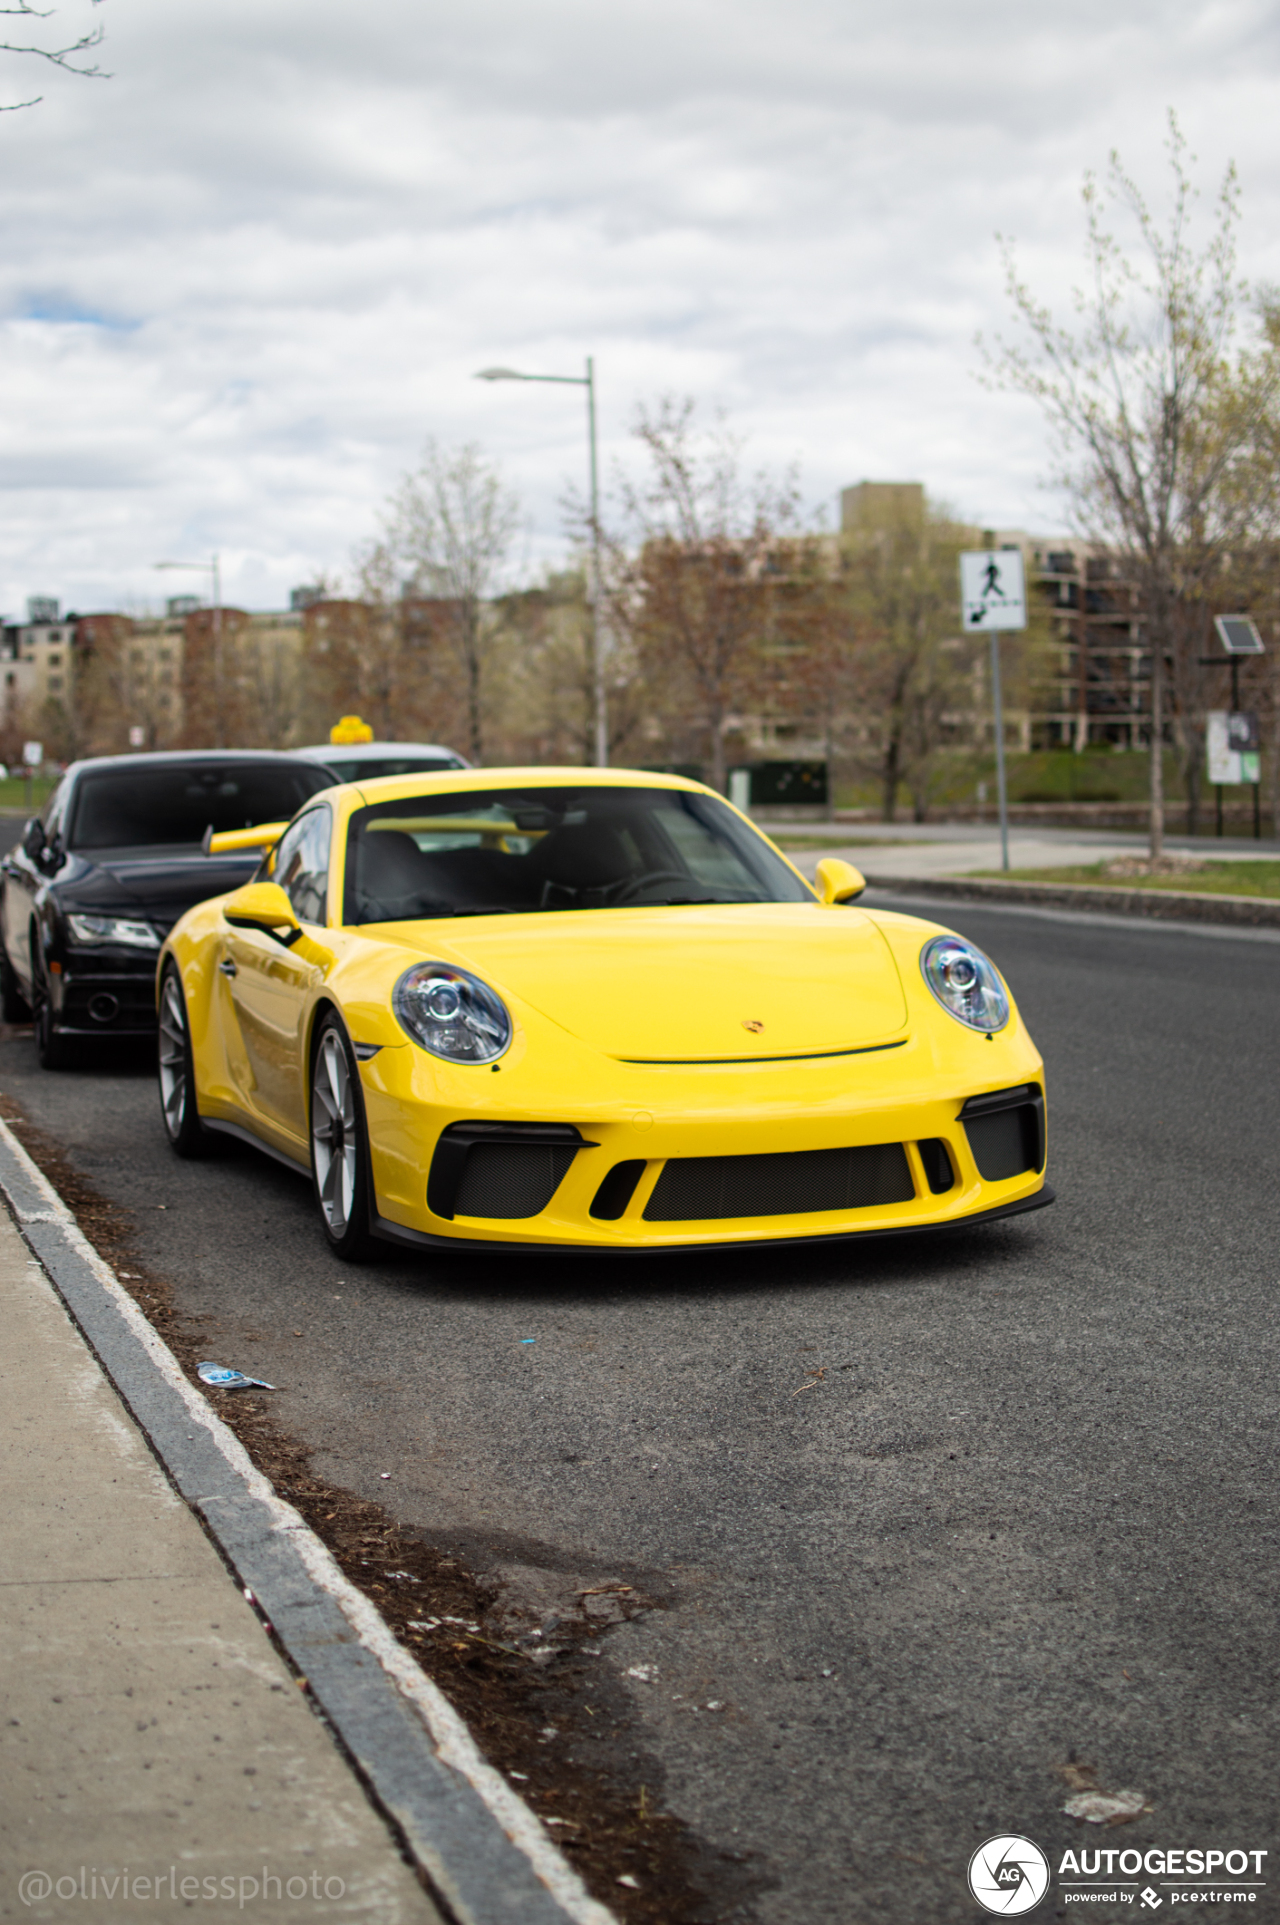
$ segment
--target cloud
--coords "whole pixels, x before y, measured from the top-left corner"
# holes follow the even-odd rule
[[[1080,261],[1079,179],[1115,146],[1158,194],[1164,109],[1175,104],[1199,154],[1207,202],[1230,153],[1239,159],[1245,190],[1244,267],[1252,276],[1280,280],[1274,16],[1253,0],[1167,0],[1049,10],[995,0],[968,10],[921,0],[887,10],[866,0],[639,0],[380,4],[359,10],[332,0],[111,0],[106,83],[51,78],[41,108],[0,119],[2,497],[0,608],[45,590],[83,608],[159,593],[150,563],[166,554],[222,552],[229,595],[276,602],[316,567],[340,568],[426,436],[480,442],[519,487],[531,517],[533,562],[560,554],[559,494],[586,467],[582,408],[574,389],[486,387],[470,377],[492,362],[569,373],[596,355],[606,464],[627,458],[635,403],[671,388],[729,408],[757,460],[799,461],[813,504],[863,475],[918,478],[983,522],[1051,524],[1058,507],[1037,485],[1051,464],[1034,410],[976,384],[973,336],[1004,318],[995,230],[1017,235],[1032,284],[1064,306]],[[86,0],[65,0],[57,19],[74,24]]]

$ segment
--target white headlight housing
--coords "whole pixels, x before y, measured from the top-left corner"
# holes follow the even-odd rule
[[[75,913],[68,913],[67,920],[72,941],[78,945],[94,945],[111,944],[148,949],[159,949],[160,939],[154,928],[146,921]]]
[[[932,939],[921,953],[921,967],[925,980],[935,997],[952,1016],[972,1029],[990,1034],[1004,1027],[1009,1020],[1010,1008],[1007,992],[995,968],[982,952],[962,938],[948,935]]]
[[[501,1056],[510,1045],[513,1031],[509,1012],[495,992],[471,973],[444,962],[424,962],[406,971],[394,987],[392,1003],[397,1020],[417,1044],[442,1059],[454,1063],[487,1064]]]

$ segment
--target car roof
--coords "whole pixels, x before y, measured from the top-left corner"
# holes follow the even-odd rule
[[[344,790],[360,792],[375,804],[411,797],[418,785],[429,782],[432,792],[446,794],[516,787],[523,789],[560,787],[595,788],[641,787],[699,794],[717,793],[690,778],[640,769],[614,767],[537,765],[531,766],[468,768],[460,770],[428,771],[353,781],[340,785]]]
[[[376,741],[346,744],[307,745],[288,752],[296,756],[317,761],[327,761],[331,755],[338,755],[345,759],[380,758],[390,755],[421,754],[452,758],[460,762],[466,763],[458,751],[443,745],[412,742]]]
[[[260,765],[288,767],[294,759],[290,752],[269,750],[208,749],[203,750],[138,752],[81,759],[69,764],[65,774],[69,776],[99,769],[121,769],[163,766],[194,766],[240,764],[245,766]]]

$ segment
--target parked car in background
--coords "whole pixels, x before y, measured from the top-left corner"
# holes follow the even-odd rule
[[[472,765],[451,748],[429,744],[365,741],[309,746],[292,751],[293,755],[327,766],[345,783],[379,777],[466,770]]]
[[[285,753],[204,751],[129,755],[75,762],[0,866],[0,1000],[5,1021],[34,1020],[39,1059],[45,1068],[63,1067],[81,1052],[89,1038],[142,1036],[156,1033],[155,972],[160,946],[173,924],[191,905],[247,882],[260,861],[260,851],[248,850],[211,858],[201,849],[206,834],[291,817],[309,797],[338,779],[329,767]]]

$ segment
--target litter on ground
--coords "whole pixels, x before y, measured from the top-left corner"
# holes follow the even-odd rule
[[[232,1389],[246,1387],[255,1387],[274,1390],[278,1387],[263,1380],[249,1376],[235,1369],[223,1366],[213,1361],[205,1361],[198,1364],[197,1374],[204,1383],[223,1389]]]

